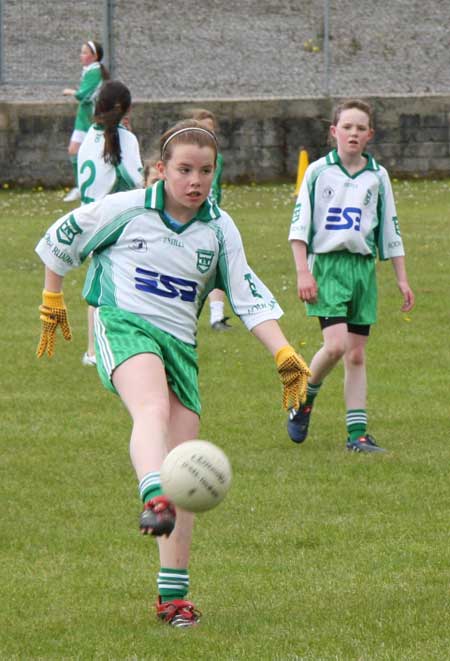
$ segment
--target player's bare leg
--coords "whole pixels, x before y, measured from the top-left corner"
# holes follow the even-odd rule
[[[161,566],[178,567],[184,567],[188,566],[194,519],[194,515],[182,510],[177,510],[176,526],[169,538],[158,539],[160,551]],[[169,390],[170,404],[170,418],[167,450],[169,451],[184,441],[197,439],[199,431],[199,418],[197,414],[183,406],[174,393]]]
[[[344,396],[347,409],[366,409],[367,387],[367,382],[365,352],[368,336],[359,335],[354,333],[347,333],[347,344],[343,359],[345,371],[344,384]]]
[[[71,140],[68,147],[68,152],[69,158],[72,164],[74,175],[75,182],[77,182],[77,156],[82,142]],[[80,197],[80,193],[77,185],[75,185],[67,194],[64,198],[64,201],[69,202],[77,201]]]
[[[158,576],[158,586],[159,594],[156,606],[157,617],[172,626],[185,628],[198,624],[201,615],[192,602],[186,600],[189,587],[189,574],[188,570],[194,520],[194,514],[178,509],[175,528],[169,538],[158,537],[158,541],[160,556],[160,570]],[[185,441],[198,438],[199,426],[199,418],[197,414],[183,406],[174,393],[170,391],[170,417],[168,441],[168,451]]]
[[[298,409],[291,409],[287,423],[287,429],[290,439],[297,444],[303,443],[307,438],[314,400],[318,393],[322,383],[325,378],[332,370],[344,354],[346,346],[348,333],[346,323],[339,323],[324,328],[322,332],[324,341],[323,345],[314,356],[310,364],[311,376],[308,381],[306,402]]]
[[[144,511],[141,515],[140,527],[142,534],[169,535],[175,526],[175,508],[162,494],[159,475],[161,465],[167,453],[167,441],[169,422],[169,392],[163,363],[157,354],[143,353],[130,358],[116,368],[113,374],[113,383],[132,418],[133,425],[130,443],[130,455],[140,486],[143,480],[145,485],[144,504]]]
[[[167,453],[167,442],[169,427],[170,411],[169,390],[162,361],[156,354],[144,353],[133,356],[117,367],[113,374],[113,383],[132,418],[133,425],[130,443],[130,456],[139,481],[150,471],[158,471]]]
[[[145,480],[146,476],[156,476],[167,453],[171,448],[183,441],[194,439],[198,436],[199,422],[198,415],[183,406],[168,387],[164,366],[159,357],[153,354],[140,354],[129,359],[114,371],[113,382],[133,420],[133,428],[130,443],[130,456],[139,481]],[[156,606],[157,616],[172,626],[181,627],[191,626],[198,623],[200,615],[192,603],[185,600],[189,585],[188,567],[194,518],[193,514],[178,510],[175,526],[168,538],[158,537],[160,560],[160,570],[158,576],[159,596]],[[165,496],[157,496],[148,501],[146,506],[156,501],[158,508],[160,499]],[[142,517],[147,513],[145,509]]]
[[[367,413],[366,409],[367,389],[367,382],[365,352],[368,336],[349,332],[347,338],[347,345],[343,359],[345,372],[344,383],[344,395],[346,406],[346,421],[348,433],[348,437],[346,446],[348,450],[356,452],[366,453],[383,452],[382,448],[377,445],[373,437],[367,433]]]
[[[346,323],[339,323],[324,328],[322,332],[324,342],[322,347],[315,354],[310,364],[310,368],[312,375],[308,380],[312,383],[321,383],[332,370],[344,355],[347,344],[348,332]]]

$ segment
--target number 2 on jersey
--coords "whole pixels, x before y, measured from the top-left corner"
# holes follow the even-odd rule
[[[94,198],[91,198],[86,195],[86,189],[94,182],[96,174],[96,170],[94,162],[91,160],[86,160],[83,164],[80,170],[80,175],[82,175],[87,169],[88,173],[88,177],[81,185],[80,190],[81,202],[85,204],[95,201]]]

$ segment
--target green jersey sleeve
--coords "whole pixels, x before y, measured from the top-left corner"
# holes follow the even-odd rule
[[[75,94],[75,98],[81,103],[90,103],[93,99],[97,89],[102,82],[102,74],[100,65],[96,63],[98,65],[87,69],[83,73],[79,87]]]

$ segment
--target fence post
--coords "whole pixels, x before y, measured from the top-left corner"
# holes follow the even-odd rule
[[[330,95],[330,60],[329,25],[329,0],[323,0],[323,42],[324,64],[324,95],[329,98]]]
[[[4,31],[3,24],[3,0],[0,0],[0,84],[4,83],[4,73],[3,68],[4,64],[3,59],[3,35]]]
[[[103,23],[103,41],[106,65],[110,73],[112,78],[114,78],[114,71],[115,65],[114,60],[113,37],[113,0],[104,0]]]

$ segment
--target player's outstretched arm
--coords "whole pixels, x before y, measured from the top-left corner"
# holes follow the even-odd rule
[[[46,352],[49,357],[53,357],[56,338],[56,330],[59,324],[61,329],[64,339],[68,341],[72,340],[72,335],[67,315],[67,309],[65,305],[62,289],[63,277],[55,273],[46,266],[44,288],[42,296],[42,303],[39,307],[41,324],[41,334],[36,353],[38,358],[42,357]]]
[[[408,312],[414,307],[415,301],[415,296],[409,285],[406,272],[405,260],[404,256],[398,256],[392,258],[393,267],[395,272],[398,287],[403,297],[403,304],[401,308],[401,312]]]
[[[268,320],[259,324],[252,329],[252,333],[259,339],[274,356],[278,371],[283,387],[283,407],[287,410],[294,408],[298,409],[301,404],[305,401],[306,397],[307,380],[311,373],[306,363],[301,355],[297,353],[293,347],[289,344],[276,320]]]

